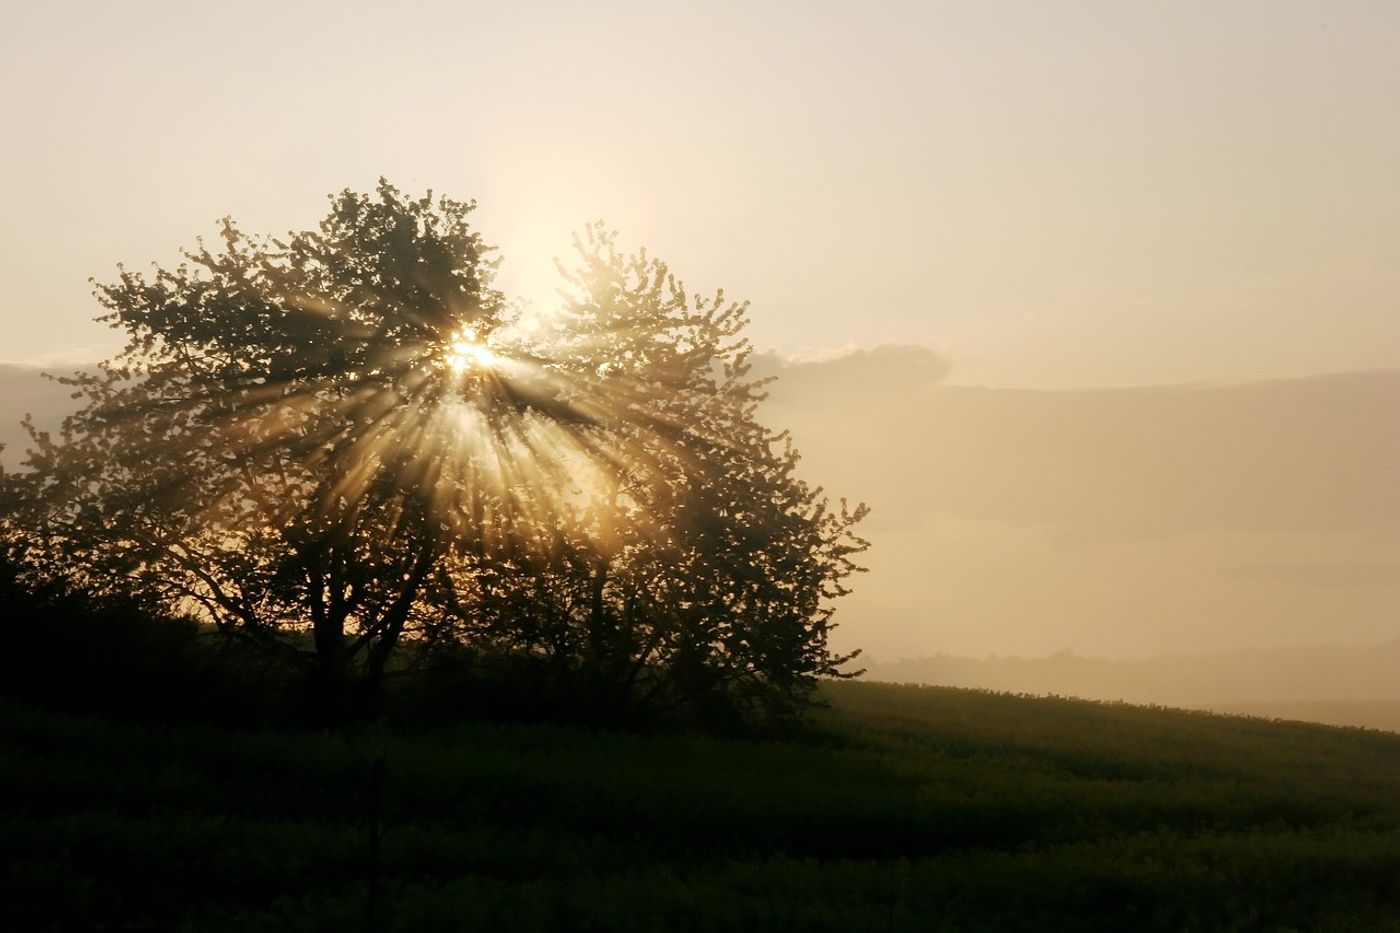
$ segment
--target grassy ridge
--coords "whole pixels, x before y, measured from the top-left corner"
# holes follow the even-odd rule
[[[1400,736],[1121,706],[873,684],[834,684],[825,689],[832,704],[804,735],[780,743],[612,733],[548,726],[466,725],[419,734],[244,732],[191,725],[159,727],[62,714],[8,702],[0,708],[6,877],[0,926],[43,929],[354,930],[370,927],[366,896],[374,890],[376,930],[665,930],[1356,929],[1400,929]],[[382,836],[378,856],[371,858],[378,809]],[[384,762],[382,789],[375,793],[376,761]]]

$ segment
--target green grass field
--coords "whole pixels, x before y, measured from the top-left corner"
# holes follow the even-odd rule
[[[647,736],[538,725],[470,725],[392,736],[369,726],[343,733],[251,732],[87,718],[5,701],[0,706],[5,868],[0,928],[70,930],[905,930],[1400,930],[1400,735],[1055,699],[1032,699],[959,690],[848,683],[825,688],[830,703],[801,735],[780,742],[669,734]]]

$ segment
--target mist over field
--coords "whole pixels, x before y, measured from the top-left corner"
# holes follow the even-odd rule
[[[1400,462],[1400,372],[1356,373],[1254,383],[1068,391],[999,390],[943,384],[946,366],[935,354],[912,348],[884,348],[828,362],[789,365],[772,389],[771,418],[792,427],[810,472],[835,493],[855,492],[872,505],[870,571],[844,613],[846,635],[886,662],[927,653],[1044,655],[1063,650],[1115,658],[1273,646],[1377,642],[1400,636],[1393,607],[1400,588],[1400,492],[1393,480]]]
[[[1261,702],[1243,711],[1371,724],[1400,724],[1395,710],[1283,707],[1279,702],[1395,700],[1400,558],[1400,371],[1375,371],[1267,381],[1044,392],[949,385],[950,367],[937,353],[916,347],[883,347],[814,363],[762,358],[757,366],[779,378],[771,388],[770,418],[793,429],[809,471],[837,495],[854,490],[871,505],[869,568],[841,615],[840,643],[865,646],[870,678],[1215,708]]]

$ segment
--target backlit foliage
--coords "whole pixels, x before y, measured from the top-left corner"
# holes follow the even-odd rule
[[[317,229],[280,238],[249,236],[225,219],[219,249],[200,243],[176,269],[129,272],[95,290],[110,325],[127,333],[127,348],[98,371],[68,379],[85,404],[53,438],[35,431],[16,521],[27,533],[31,566],[57,570],[92,591],[135,595],[309,662],[328,685],[376,682],[404,637],[544,662],[619,703],[721,696],[786,710],[842,661],[825,648],[831,606],[864,543],[851,535],[862,511],[835,510],[793,473],[797,453],[755,416],[762,386],[747,377],[744,305],[692,298],[654,259],[623,256],[600,227],[578,240],[579,267],[566,276],[573,297],[528,339],[511,305],[492,285],[491,251],[467,222],[473,204],[429,196],[411,200],[384,182],[373,195],[342,193]]]

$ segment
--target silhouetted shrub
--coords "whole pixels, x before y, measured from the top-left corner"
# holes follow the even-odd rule
[[[96,598],[63,581],[22,582],[13,561],[0,559],[0,635],[11,662],[0,686],[4,693],[72,710],[174,721],[209,721],[233,724],[259,724],[295,715],[299,685],[298,672],[278,659],[186,618],[166,616],[138,602],[117,597]]]

